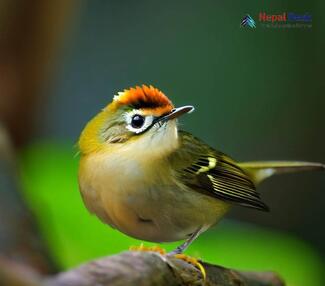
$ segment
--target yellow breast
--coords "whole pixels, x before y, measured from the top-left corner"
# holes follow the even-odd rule
[[[139,160],[118,154],[95,154],[82,158],[79,175],[80,189],[86,205],[90,211],[94,213],[104,222],[118,229],[128,235],[139,239],[157,242],[168,241],[175,241],[183,239],[200,227],[208,228],[216,222],[229,209],[229,205],[217,200],[188,189],[176,182],[168,165],[164,165],[164,160],[159,162],[155,161]]]

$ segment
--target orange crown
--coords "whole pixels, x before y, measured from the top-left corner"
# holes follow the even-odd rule
[[[128,105],[134,107],[132,108],[141,109],[145,112],[151,113],[159,116],[166,113],[169,113],[174,107],[172,103],[164,93],[150,85],[151,86],[142,85],[141,87],[137,86],[134,88],[130,88],[129,90],[125,89],[123,92],[119,92],[118,95],[114,96],[114,102],[120,105]]]

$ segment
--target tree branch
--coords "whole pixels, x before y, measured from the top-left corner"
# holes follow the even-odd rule
[[[84,286],[99,285],[122,286],[135,285],[139,286],[160,285],[177,285],[192,286],[196,285],[223,286],[237,286],[241,285],[254,286],[281,286],[285,284],[282,281],[276,274],[269,272],[256,273],[252,272],[243,272],[229,269],[202,262],[207,274],[205,283],[201,272],[194,266],[184,261],[174,257],[168,257],[152,252],[146,252],[128,251],[114,256],[102,258],[82,265],[78,267],[44,280],[44,285],[49,286]]]

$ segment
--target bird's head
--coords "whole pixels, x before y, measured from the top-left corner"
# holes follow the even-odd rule
[[[177,147],[177,133],[176,118],[183,114],[190,112],[195,109],[191,106],[186,106],[178,108],[174,108],[172,102],[159,90],[151,86],[142,85],[141,87],[137,86],[123,91],[114,96],[113,101],[108,105],[88,123],[82,132],[79,141],[79,147],[81,154],[85,155],[90,153],[113,148],[125,148],[129,146],[135,146],[147,150],[152,147],[171,149]]]

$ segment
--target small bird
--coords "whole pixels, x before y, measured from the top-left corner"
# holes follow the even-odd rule
[[[216,224],[229,210],[235,204],[263,211],[269,211],[268,206],[261,200],[260,195],[256,190],[256,186],[265,179],[275,174],[313,170],[324,170],[325,166],[320,163],[281,161],[237,162],[223,153],[214,149],[189,133],[178,129],[177,118],[194,110],[193,106],[174,107],[171,101],[159,90],[151,86],[141,85],[118,93],[109,104],[86,125],[79,139],[80,158],[79,175],[79,186],[84,203],[91,213],[95,214],[105,223],[134,238],[154,242],[166,242],[186,240],[171,253],[180,254],[203,232]]]

